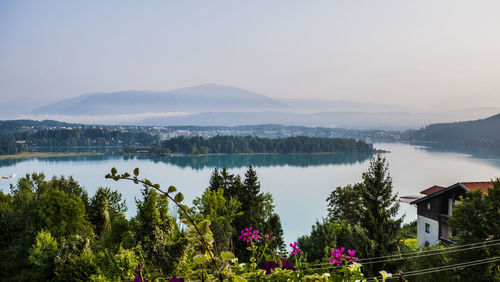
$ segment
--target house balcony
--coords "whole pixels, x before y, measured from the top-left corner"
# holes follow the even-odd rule
[[[439,213],[438,216],[438,217],[448,219],[450,216],[450,214]]]
[[[441,236],[440,236],[438,237],[445,246],[454,245],[457,243],[449,238]]]

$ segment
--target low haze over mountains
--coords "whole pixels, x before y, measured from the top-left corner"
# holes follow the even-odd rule
[[[290,125],[337,127],[365,129],[396,129],[419,128],[431,123],[480,118],[500,111],[496,108],[480,109],[450,113],[430,113],[396,105],[387,105],[341,100],[301,99],[275,99],[237,87],[213,84],[205,84],[197,86],[161,92],[156,91],[124,91],[108,93],[91,93],[45,105],[30,111],[30,107],[25,107],[22,117],[40,119],[55,119],[71,122],[150,125],[224,125],[228,126],[272,123]],[[15,107],[10,107],[10,114],[17,112]]]

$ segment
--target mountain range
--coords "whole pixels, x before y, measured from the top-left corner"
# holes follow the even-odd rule
[[[192,113],[228,111],[232,112],[245,111],[277,111],[300,112],[337,111],[375,112],[398,111],[409,110],[400,106],[365,103],[343,100],[332,101],[320,99],[275,99],[243,89],[230,86],[210,84],[196,86],[161,92],[147,91],[125,91],[106,93],[91,93],[72,98],[66,99],[34,109],[31,114],[76,115],[125,114],[144,113],[185,112]]]
[[[162,92],[146,91],[124,91],[108,93],[92,93],[83,95],[73,98],[66,99],[36,109],[31,113],[36,114],[77,115],[129,114],[171,112],[228,111],[226,110],[241,111],[253,110],[257,108],[264,110],[270,110],[285,109],[287,105],[279,101],[244,89],[227,86],[211,84],[197,86]]]
[[[481,117],[480,112],[500,112],[499,108],[479,109],[475,111],[460,111],[452,114],[446,113],[419,112],[408,107],[343,100],[308,99],[277,99],[236,87],[214,84],[205,84],[196,86],[167,91],[139,91],[135,90],[103,93],[89,93],[76,97],[65,99],[36,108],[24,114],[20,118],[51,119],[82,123],[127,124],[144,125],[214,125],[229,126],[273,123],[287,125],[338,127],[362,129],[382,129],[401,130],[411,128],[419,128],[431,123],[470,119]]]

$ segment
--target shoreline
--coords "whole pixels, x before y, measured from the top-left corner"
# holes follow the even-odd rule
[[[35,158],[56,157],[61,157],[80,156],[97,156],[104,155],[104,153],[86,153],[70,152],[66,153],[44,152],[22,152],[22,153],[11,155],[0,155],[0,160],[5,159],[27,158]]]

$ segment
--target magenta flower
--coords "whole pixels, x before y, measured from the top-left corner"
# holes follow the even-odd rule
[[[358,259],[359,258],[355,257],[354,256],[356,252],[356,250],[348,250],[348,252],[349,256],[345,256],[345,258],[351,262],[358,260]]]
[[[339,267],[342,261],[347,261],[352,262],[358,260],[358,258],[354,256],[356,252],[355,250],[348,250],[348,255],[344,254],[345,249],[346,248],[342,247],[339,249],[332,249],[331,252],[332,256],[328,259],[330,263],[338,264],[337,265]]]
[[[257,230],[252,231],[252,227],[248,228],[243,229],[245,230],[241,230],[241,234],[239,237],[239,239],[245,242],[249,242],[253,240],[256,241],[262,237],[259,235],[259,231]]]
[[[268,275],[272,272],[271,271],[280,266],[276,262],[272,261],[268,261],[264,263],[263,262],[260,266],[260,270],[261,269],[266,271],[266,275]]]
[[[295,269],[285,258],[281,258],[282,265],[282,269],[286,269],[295,271]]]
[[[185,281],[184,278],[178,278],[174,275],[170,280],[170,282],[183,282]]]
[[[298,248],[298,243],[296,242],[292,243],[294,244],[290,243],[289,245],[292,249],[291,253],[289,254],[293,255],[297,256],[299,252],[301,252],[301,250],[302,249]]]

